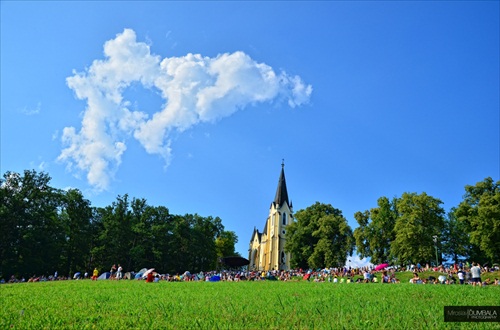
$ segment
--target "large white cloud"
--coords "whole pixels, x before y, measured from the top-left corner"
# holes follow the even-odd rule
[[[168,165],[171,154],[171,143],[169,136],[172,130],[183,131],[201,122],[213,122],[230,115],[246,106],[259,102],[270,102],[283,99],[292,107],[299,106],[308,102],[312,89],[297,76],[289,76],[284,72],[276,73],[270,66],[255,61],[243,52],[225,53],[213,58],[192,54],[181,57],[162,58],[151,53],[149,45],[137,41],[135,31],[127,29],[104,44],[105,60],[95,60],[88,69],[67,78],[67,83],[79,99],[86,100],[87,104],[79,132],[73,127],[64,128],[62,138],[64,148],[58,158],[67,164],[69,169],[86,173],[88,182],[99,190],[107,189],[126,149],[125,139],[132,137],[138,140],[148,153],[161,155]],[[163,107],[150,116],[146,112],[129,110],[131,102],[123,97],[124,91],[133,83],[138,83],[144,87],[158,90],[165,101]]]

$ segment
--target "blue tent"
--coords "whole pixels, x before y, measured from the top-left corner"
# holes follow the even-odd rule
[[[217,282],[221,280],[220,276],[216,275],[214,275],[208,280],[211,282]]]
[[[109,279],[110,275],[110,272],[104,272],[106,273],[102,273],[98,278],[98,280],[104,280]]]
[[[145,272],[149,271],[148,270],[147,268],[143,268],[136,273],[135,274],[134,279],[138,279],[138,280],[142,279],[143,276]]]

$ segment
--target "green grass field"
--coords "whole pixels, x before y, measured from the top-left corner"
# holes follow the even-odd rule
[[[172,282],[146,283],[142,281],[93,281],[86,280],[0,285],[0,329],[242,329],[425,329],[435,329],[500,329],[500,323],[445,323],[443,307],[447,305],[479,305],[500,306],[500,286],[477,287],[454,285],[414,285],[406,283],[396,284],[341,284],[308,282],[304,281],[288,282],[265,281],[257,282]]]

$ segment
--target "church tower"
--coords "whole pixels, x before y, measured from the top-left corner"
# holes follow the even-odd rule
[[[249,270],[286,270],[290,269],[290,254],[285,252],[284,248],[286,240],[285,235],[288,225],[293,222],[293,208],[292,204],[289,200],[284,170],[284,162],[282,162],[282,166],[275,197],[270,206],[268,218],[266,220],[263,232],[261,234],[255,227],[251,238],[249,250]]]

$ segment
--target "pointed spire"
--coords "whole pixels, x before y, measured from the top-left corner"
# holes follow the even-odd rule
[[[281,165],[282,167],[280,175],[277,189],[276,194],[274,201],[274,203],[280,207],[282,206],[285,201],[289,206],[289,202],[287,190],[285,177],[284,170],[284,158]]]

